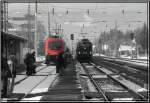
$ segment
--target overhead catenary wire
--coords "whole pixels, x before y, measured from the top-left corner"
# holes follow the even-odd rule
[[[59,5],[53,5],[53,3],[50,7],[51,9],[50,13],[52,13],[52,10],[54,7],[55,11],[54,16],[56,17],[55,20],[51,20],[54,22],[62,22],[60,23],[65,22],[71,22],[69,23],[78,22],[86,22],[92,24],[102,23],[100,19],[97,17],[91,16],[93,15],[88,15],[88,16],[92,18],[92,21],[83,20],[84,18],[83,19],[72,17],[72,12],[78,11],[82,13],[82,12],[85,14],[88,14],[87,12],[88,10],[89,14],[90,14],[92,13],[94,16],[94,12],[98,14],[96,15],[102,15],[97,11],[101,10],[101,8],[105,9],[103,7],[99,7],[101,6],[97,4],[92,7],[94,8],[87,8],[89,9],[85,8],[73,7],[68,7],[67,5],[67,7]],[[107,19],[107,22],[115,22],[113,21],[108,21]],[[43,14],[45,13],[45,12],[40,13]],[[41,11],[41,10],[44,11],[41,9],[38,10]],[[73,20],[69,20],[69,19],[73,19]],[[117,22],[121,22],[123,21],[119,21]],[[125,11],[126,13],[128,12],[126,11]],[[47,13],[45,15],[46,17]],[[74,20],[75,18],[77,20]],[[61,8],[61,12],[60,10]],[[84,14],[82,14],[80,14],[82,15]],[[79,19],[81,20],[78,20]]]
[[[65,21],[66,22],[66,20],[64,20],[64,17],[66,17],[66,13],[68,15],[70,12],[73,12],[68,9],[71,9],[67,7],[67,8],[65,8],[66,10],[63,11],[67,11],[63,13],[63,12],[61,16],[58,15],[58,13],[61,13],[59,12],[57,13],[55,12],[55,16],[56,16],[62,20],[63,19],[63,21]],[[97,11],[98,6],[97,6],[97,3],[95,9],[92,9],[93,10]],[[54,5],[52,7],[54,9],[54,6],[56,10],[56,7],[58,7],[57,9],[59,8],[58,6],[55,6]],[[75,19],[75,18],[69,18],[69,19]],[[87,9],[83,9],[83,10],[87,10]],[[88,9],[88,10],[91,10],[91,9]],[[78,18],[76,18],[77,20]],[[94,18],[95,20],[96,18]],[[91,12],[91,11],[88,11]],[[63,7],[64,8],[64,7]],[[124,10],[124,9],[123,9]],[[68,12],[69,11],[69,12]],[[93,18],[93,17],[92,17]],[[67,18],[68,19],[68,18]],[[79,22],[80,22],[80,21]]]

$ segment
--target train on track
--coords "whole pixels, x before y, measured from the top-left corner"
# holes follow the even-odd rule
[[[69,54],[68,55],[69,51],[69,50],[67,46],[66,45],[65,41],[61,38],[57,36],[50,36],[52,37],[48,37],[45,41],[45,48],[44,46],[45,50],[45,55],[46,57],[45,62],[47,65],[51,64],[55,64],[56,63],[56,59],[57,57],[60,53],[64,53],[65,58],[67,58]]]
[[[91,60],[92,60],[92,46],[93,46],[91,42],[87,39],[80,39],[82,40],[77,43],[76,53],[76,57],[78,61],[83,62],[87,62]]]

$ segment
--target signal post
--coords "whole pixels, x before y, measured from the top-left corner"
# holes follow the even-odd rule
[[[70,38],[72,41],[72,50],[73,62],[73,66],[74,64],[74,55],[73,50],[73,46],[74,34],[72,34],[71,33]]]

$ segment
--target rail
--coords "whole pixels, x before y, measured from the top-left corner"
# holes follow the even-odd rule
[[[107,75],[107,77],[114,81],[119,85],[124,88],[128,91],[130,92],[128,93],[131,93],[135,95],[137,98],[138,96],[138,100],[144,100],[144,101],[148,99],[141,94],[133,90],[119,81],[113,77],[118,74],[113,73],[115,74],[113,74],[109,73],[111,74],[104,72],[106,71],[104,71],[98,68],[100,67],[97,66],[93,63],[88,63],[91,65],[95,68],[99,69],[98,70],[106,75]],[[100,96],[102,93],[102,95],[105,100],[106,101],[110,101],[109,96],[108,98],[104,90],[102,90],[100,85],[96,82],[92,76],[93,75],[87,72],[89,71],[85,68],[87,67],[85,66],[82,64],[81,64],[86,72],[89,78],[94,85],[97,90]]]

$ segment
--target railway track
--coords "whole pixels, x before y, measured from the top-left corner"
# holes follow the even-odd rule
[[[103,98],[104,101],[146,101],[147,99],[147,97],[146,97],[137,91],[137,89],[143,89],[143,88],[131,82],[126,80],[121,76],[108,70],[105,68],[98,66],[97,66],[93,63],[81,63],[81,64],[83,67],[89,78],[94,85],[98,92],[100,99]],[[99,71],[99,73],[91,73],[91,69],[94,70]],[[129,86],[122,82],[129,82],[127,83],[133,86]],[[144,88],[144,92],[148,92],[145,90]],[[135,87],[137,88],[134,88]]]
[[[53,101],[66,100],[81,100],[82,98],[82,92],[81,94],[82,89],[80,85],[80,83],[77,76],[76,75],[76,69],[71,67],[73,66],[70,63],[70,67],[65,69],[64,74],[66,75],[59,74],[61,75],[57,74],[56,75],[56,71],[55,66],[49,67],[49,66],[45,68],[39,68],[39,72],[36,73],[36,75],[28,77],[26,80],[21,82],[20,84],[16,85],[13,93],[11,97],[6,100],[2,100],[5,101],[21,101],[19,102],[26,101],[48,101],[55,100]],[[28,85],[29,86],[24,86],[24,85]],[[28,83],[33,82],[30,84]]]
[[[100,58],[103,59],[105,61],[110,61],[108,62],[115,63],[121,65],[126,65],[134,68],[141,71],[146,71],[147,73],[148,69],[148,64],[149,66],[148,61],[150,60],[140,61],[128,59],[115,58],[103,57],[105,58]]]
[[[121,58],[115,58],[107,57],[103,57],[106,58],[110,59],[115,60],[113,59],[126,61],[132,62],[139,63],[147,64],[148,60],[146,59],[133,59]]]
[[[147,66],[147,70],[143,69],[139,69],[132,67],[129,66],[124,63],[117,63],[117,61],[115,61],[115,62],[111,60],[112,61],[106,60],[101,59],[101,61],[100,59],[98,63],[98,60],[94,60],[93,63],[94,61],[97,65],[101,65],[106,67],[112,71],[113,71],[125,77],[125,78],[130,80],[144,87],[146,85],[148,85],[148,68]]]
[[[140,63],[147,64],[148,60],[146,59],[140,60],[142,59],[120,59],[122,60],[129,61],[137,63]]]

